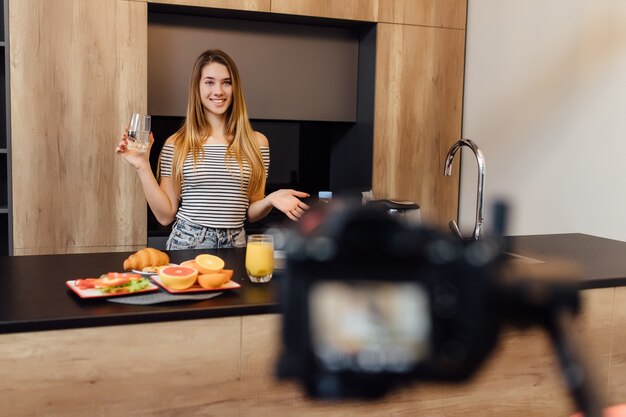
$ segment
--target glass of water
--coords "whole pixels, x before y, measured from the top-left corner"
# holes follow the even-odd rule
[[[151,116],[137,113],[133,113],[130,121],[128,133],[128,148],[136,150],[140,152],[146,152],[149,144],[149,137],[151,126]]]

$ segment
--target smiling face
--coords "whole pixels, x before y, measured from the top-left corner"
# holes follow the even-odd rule
[[[213,62],[206,65],[202,68],[199,87],[201,100],[205,113],[211,113],[217,115],[224,115],[231,105],[233,98],[233,90],[231,76],[228,69],[225,65],[215,62]]]

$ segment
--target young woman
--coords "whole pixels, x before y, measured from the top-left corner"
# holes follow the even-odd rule
[[[149,206],[161,224],[167,225],[176,220],[166,246],[167,249],[243,247],[247,243],[243,226],[246,216],[252,223],[264,217],[275,207],[286,214],[292,220],[297,221],[309,207],[300,198],[309,197],[306,193],[289,189],[282,189],[265,196],[264,191],[270,158],[268,140],[262,133],[253,131],[248,116],[239,74],[234,62],[227,54],[219,50],[208,50],[199,56],[194,65],[190,83],[186,119],[182,127],[166,141],[159,159],[159,180],[153,175],[149,162],[149,153],[154,140],[151,133],[148,151],[143,153],[128,148],[127,133],[123,134],[115,152],[136,168]]]

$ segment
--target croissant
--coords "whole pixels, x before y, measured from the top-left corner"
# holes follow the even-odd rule
[[[165,253],[156,249],[148,247],[140,250],[134,254],[130,255],[123,263],[124,270],[141,270],[146,267],[156,267],[169,264],[169,256]]]

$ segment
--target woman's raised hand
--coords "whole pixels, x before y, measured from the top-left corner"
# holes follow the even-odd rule
[[[154,142],[154,138],[152,132],[150,133],[149,138],[149,144],[147,149],[144,153],[128,147],[128,128],[126,128],[117,147],[116,146],[115,152],[137,169],[138,169],[147,164],[149,165],[149,156],[151,148]]]
[[[310,207],[298,198],[304,198],[309,197],[309,194],[291,189],[280,189],[267,196],[273,206],[287,215],[292,221],[298,221]]]

